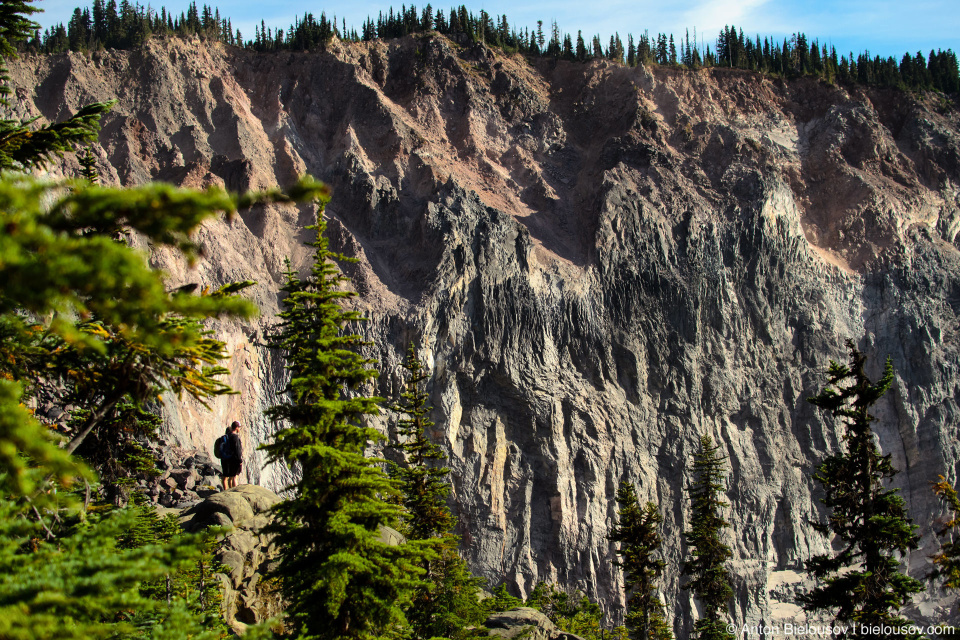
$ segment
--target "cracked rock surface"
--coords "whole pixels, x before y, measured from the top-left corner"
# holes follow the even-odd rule
[[[829,547],[807,522],[823,516],[813,470],[838,444],[837,424],[804,402],[822,386],[829,359],[844,360],[844,340],[857,339],[875,377],[890,354],[897,381],[876,409],[879,444],[902,472],[895,479],[923,538],[906,562],[913,576],[926,576],[943,512],[928,484],[940,474],[958,483],[960,255],[960,116],[923,96],[827,85],[810,78],[786,82],[739,71],[625,68],[601,61],[584,64],[526,59],[433,36],[356,44],[332,43],[326,52],[260,54],[192,41],[152,39],[141,51],[22,58],[10,64],[17,115],[57,120],[92,100],[118,99],[94,151],[106,183],[157,181],[247,189],[288,183],[308,171],[334,188],[327,212],[333,247],[360,259],[346,268],[360,294],[355,305],[371,319],[362,327],[381,370],[374,393],[391,398],[400,390],[402,355],[413,339],[430,369],[436,438],[449,456],[462,550],[474,571],[523,594],[541,579],[580,589],[601,600],[616,621],[622,613],[621,577],[608,536],[616,514],[615,491],[625,478],[664,512],[665,560],[664,600],[682,638],[688,634],[695,603],[679,586],[689,508],[690,462],[701,434],[711,434],[729,457],[728,519],[738,625],[800,619],[789,598],[802,587],[802,560]],[[285,384],[280,360],[258,346],[276,311],[284,257],[306,269],[305,225],[315,220],[316,210],[269,207],[205,225],[199,234],[205,257],[193,271],[163,249],[149,255],[178,284],[253,279],[263,318],[250,326],[224,322],[215,327],[232,352],[231,383],[242,395],[221,399],[210,413],[188,402],[168,402],[166,437],[186,447],[209,448],[228,422],[238,418],[245,426],[245,479],[279,491],[290,479],[289,470],[267,467],[256,448],[274,429],[262,415]],[[933,588],[912,615],[936,622],[954,614]],[[384,414],[376,424],[389,433],[393,420]]]

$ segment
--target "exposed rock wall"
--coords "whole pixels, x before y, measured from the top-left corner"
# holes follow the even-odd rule
[[[615,487],[626,477],[665,514],[667,605],[685,638],[694,604],[679,585],[691,458],[700,434],[711,434],[728,453],[737,619],[754,624],[796,614],[777,598],[793,589],[803,559],[826,548],[807,523],[819,513],[813,470],[838,443],[835,425],[803,401],[822,385],[828,359],[844,359],[843,340],[857,338],[876,376],[889,353],[897,370],[897,381],[877,410],[879,443],[902,471],[896,479],[924,536],[908,564],[921,576],[936,545],[931,522],[942,513],[928,485],[939,473],[958,481],[958,318],[960,274],[960,121],[956,110],[939,111],[921,97],[834,87],[811,79],[784,82],[730,70],[676,71],[521,59],[436,38],[331,46],[328,52],[259,54],[183,41],[151,41],[142,51],[24,58],[12,64],[18,113],[59,119],[88,101],[118,98],[95,153],[108,182],[137,183],[153,179],[245,189],[289,182],[305,170],[331,183],[330,228],[336,246],[362,260],[349,270],[370,320],[364,329],[382,366],[377,393],[395,394],[405,345],[416,339],[431,370],[437,437],[449,454],[464,554],[476,572],[525,590],[541,579],[578,587],[600,598],[618,615],[622,580],[606,537],[615,515]],[[282,367],[256,344],[276,305],[283,257],[305,265],[304,230],[316,212],[270,208],[207,225],[201,234],[207,257],[193,272],[161,251],[151,257],[176,280],[212,284],[249,277],[262,283],[253,294],[265,313],[259,325],[218,327],[234,353],[232,381],[242,393],[205,414],[190,404],[170,404],[168,435],[186,445],[209,447],[227,422],[239,417],[262,442],[272,430],[261,414],[282,387]],[[249,451],[248,479],[278,490],[288,476]],[[922,612],[932,620],[948,615],[929,597]]]

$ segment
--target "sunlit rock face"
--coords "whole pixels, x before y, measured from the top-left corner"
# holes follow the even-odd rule
[[[700,435],[711,434],[729,457],[728,521],[736,596],[731,610],[738,625],[802,620],[790,599],[802,585],[802,561],[828,548],[807,522],[823,515],[813,471],[838,445],[838,426],[804,402],[822,386],[829,360],[845,360],[844,340],[851,337],[871,358],[868,369],[876,377],[889,354],[897,371],[894,386],[876,409],[878,442],[902,472],[895,479],[922,534],[922,548],[907,559],[914,576],[926,575],[942,510],[928,486],[940,473],[957,482],[958,365],[960,124],[956,110],[939,111],[919,96],[832,86],[808,78],[788,83],[740,71],[625,68],[605,62],[579,64],[502,55],[482,46],[460,47],[439,36],[357,44],[333,43],[326,52],[259,54],[194,41],[152,40],[140,51],[21,58],[11,64],[19,115],[58,119],[94,100],[118,98],[94,150],[105,182],[125,185],[160,179],[190,186],[221,185],[240,190],[289,183],[306,171],[330,183],[334,193],[326,213],[334,248],[360,259],[346,268],[360,294],[354,304],[371,318],[360,327],[381,370],[373,393],[394,397],[402,380],[401,357],[411,340],[430,369],[436,439],[448,453],[463,553],[476,573],[523,593],[541,579],[581,589],[603,602],[614,622],[622,615],[621,574],[607,536],[616,517],[615,488],[627,478],[664,513],[665,602],[684,638],[697,606],[680,587],[692,460]],[[258,322],[213,325],[233,353],[231,381],[240,394],[219,400],[210,412],[189,401],[167,403],[167,437],[188,446],[208,446],[234,418],[246,425],[246,479],[280,491],[292,476],[253,448],[275,429],[263,415],[285,385],[282,361],[260,345],[277,309],[285,257],[304,270],[315,209],[269,207],[205,225],[199,235],[206,254],[192,270],[164,249],[150,251],[151,261],[169,272],[172,284],[258,280],[251,294],[263,311]],[[932,590],[917,613],[937,621],[948,615]],[[376,424],[391,433],[392,421],[386,413]]]

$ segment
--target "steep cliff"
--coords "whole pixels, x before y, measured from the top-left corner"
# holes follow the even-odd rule
[[[328,52],[259,54],[193,42],[153,40],[141,51],[23,58],[12,65],[18,112],[54,120],[93,100],[118,98],[95,150],[106,181],[125,183],[159,180],[242,189],[288,183],[304,171],[330,182],[334,195],[328,208],[335,244],[361,261],[350,268],[381,370],[377,393],[390,396],[398,389],[403,348],[414,338],[431,369],[438,438],[449,454],[464,552],[475,572],[526,589],[543,578],[583,589],[619,613],[621,577],[606,537],[615,514],[615,487],[625,477],[664,510],[668,560],[667,604],[684,636],[694,603],[678,588],[692,456],[700,434],[710,433],[728,453],[737,619],[749,622],[795,619],[788,598],[803,560],[827,547],[807,524],[820,510],[813,470],[838,444],[836,425],[804,402],[823,382],[828,359],[844,359],[843,340],[858,338],[876,376],[889,353],[898,378],[877,412],[880,444],[902,471],[896,480],[924,537],[909,563],[914,575],[923,576],[936,543],[932,522],[942,513],[928,485],[939,473],[958,481],[960,262],[960,115],[931,97],[836,87],[806,79],[787,82],[721,69],[696,72],[545,61],[531,63],[477,46],[462,48],[440,37],[331,46]],[[184,444],[209,447],[224,423],[239,417],[262,442],[272,430],[261,413],[282,386],[282,368],[257,342],[275,310],[283,258],[302,266],[308,253],[300,246],[316,211],[270,208],[206,226],[201,235],[207,256],[193,272],[163,252],[151,256],[176,281],[212,284],[251,277],[265,317],[255,326],[217,326],[232,348],[233,385],[242,392],[205,413],[187,403],[169,403],[168,435]],[[260,453],[248,456],[248,478],[276,490],[286,472],[262,467]],[[919,612],[933,621],[948,616],[930,592]]]

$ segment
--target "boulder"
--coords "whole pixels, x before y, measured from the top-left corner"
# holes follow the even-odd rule
[[[282,603],[275,581],[262,579],[274,563],[275,552],[263,530],[270,522],[269,509],[282,499],[271,491],[255,485],[243,485],[213,495],[182,513],[181,522],[185,530],[194,531],[213,526],[219,526],[227,529],[215,557],[225,567],[225,573],[216,574],[224,586],[223,599],[223,616],[233,633],[242,634],[248,625],[274,617],[282,612]]]
[[[265,514],[260,514],[255,516],[241,525],[241,528],[259,532],[264,530],[271,521],[270,515]]]
[[[245,556],[257,546],[258,540],[250,531],[238,530],[233,532],[224,539],[223,548],[233,550]]]
[[[201,475],[195,469],[191,468],[189,469],[177,469],[170,472],[170,476],[182,490],[192,490],[201,479]]]
[[[241,583],[244,575],[245,562],[244,555],[236,551],[227,549],[217,554],[217,560],[228,568],[231,580],[231,584],[235,587]]]
[[[278,495],[267,489],[256,485],[246,484],[230,489],[228,493],[236,493],[242,496],[249,504],[254,514],[260,514],[267,511],[282,500]]]
[[[215,487],[221,487],[222,483],[221,479],[220,470],[218,466],[215,473],[210,473],[208,474],[205,470],[200,483],[202,485],[209,485]]]
[[[389,527],[381,526],[379,530],[380,533],[379,540],[391,546],[397,546],[405,542],[404,536],[394,529]]]
[[[282,602],[275,581],[263,579],[275,566],[276,554],[271,542],[272,536],[264,531],[271,521],[270,509],[282,500],[275,493],[256,485],[242,485],[225,491],[212,493],[202,501],[179,512],[183,529],[192,532],[215,526],[227,529],[214,556],[224,567],[224,572],[217,576],[224,583],[223,612],[226,622],[235,633],[243,633],[247,625],[263,621],[282,613]],[[379,540],[392,545],[400,544],[405,540],[400,533],[388,527],[381,527]],[[174,469],[170,475],[170,480],[178,479],[184,469]],[[534,637],[530,640],[557,640],[559,635]],[[199,486],[196,491],[201,494],[206,493],[207,487]],[[163,496],[166,501],[172,498],[172,492]],[[167,513],[176,513],[168,508]]]
[[[176,503],[176,509],[181,510],[187,510],[201,503],[200,497],[192,492],[186,492],[184,496]]]
[[[521,639],[526,640],[583,640],[578,636],[559,630],[553,622],[544,614],[536,609],[525,607],[520,607],[508,611],[495,613],[488,617],[484,624],[488,631],[490,636],[507,640]]]
[[[202,499],[208,498],[217,493],[219,493],[219,489],[215,486],[210,484],[204,484],[196,486],[194,490],[197,495]]]
[[[210,525],[207,524],[216,513],[223,514],[234,527],[246,520],[253,518],[254,512],[250,504],[242,493],[237,488],[213,495],[184,513],[184,517],[189,517],[184,524],[184,529],[188,531],[195,531]]]

